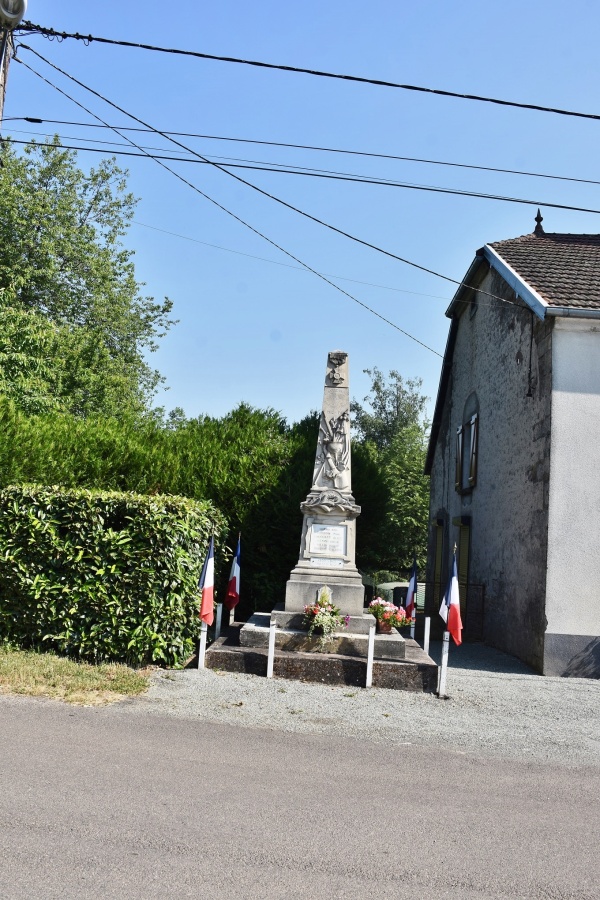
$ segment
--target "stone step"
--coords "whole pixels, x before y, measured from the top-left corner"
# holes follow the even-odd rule
[[[308,653],[323,653],[323,646],[318,636],[308,636],[307,629],[300,627],[289,627],[287,623],[298,626],[302,625],[303,618],[301,614],[282,613],[275,611],[272,617],[278,622],[286,622],[286,627],[277,627],[275,638],[276,650],[297,651]],[[366,633],[359,633],[344,629],[333,633],[325,648],[327,653],[361,657],[366,659],[368,651],[368,628]],[[241,629],[239,633],[240,646],[249,647],[268,648],[271,613],[255,613]],[[374,654],[376,659],[390,659],[399,660],[405,658],[405,640],[395,628],[390,635],[375,635]],[[374,621],[372,615],[365,618]]]
[[[282,650],[276,649],[274,659],[274,677],[285,679],[363,687],[366,679],[366,659],[348,655]],[[407,639],[405,643],[406,657],[402,660],[374,659],[372,687],[421,692],[435,692],[437,688],[437,666],[415,641]],[[239,642],[240,624],[230,628],[206,652],[205,663],[207,668],[225,671],[251,674],[264,677],[267,669],[267,648],[240,646]],[[198,664],[193,660],[191,665]]]

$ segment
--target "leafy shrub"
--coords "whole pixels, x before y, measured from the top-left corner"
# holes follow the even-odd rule
[[[235,546],[238,531],[242,532],[242,559],[241,602],[235,618],[243,618],[255,610],[270,610],[275,603],[283,602],[286,582],[298,559],[302,521],[301,504],[311,487],[320,418],[314,412],[290,427],[275,410],[257,410],[243,403],[222,418],[203,416],[193,419],[171,420],[167,426],[155,419],[135,420],[97,417],[79,418],[63,413],[26,415],[11,401],[0,396],[0,486],[33,483],[96,490],[132,491],[142,494],[169,494],[210,501],[226,513],[230,528],[227,538],[230,547]],[[354,444],[352,468],[354,494],[363,510],[357,525],[357,565],[369,571],[381,567],[380,557],[387,544],[382,532],[389,492],[384,482],[385,475],[377,459],[372,459],[368,448]],[[225,578],[217,581],[217,596],[222,597],[228,570],[225,566]]]
[[[91,660],[124,660],[134,664],[155,662],[178,664],[191,654],[199,631],[198,604],[198,583],[210,532],[220,535],[227,523],[211,503],[172,497],[23,486],[0,489],[0,638],[26,646],[44,646],[74,657]]]

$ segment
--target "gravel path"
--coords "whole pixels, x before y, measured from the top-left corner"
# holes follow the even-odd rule
[[[516,659],[481,645],[465,645],[451,650],[447,687],[450,699],[440,701],[433,695],[377,689],[364,690],[342,686],[331,686],[207,670],[157,671],[153,676],[149,692],[141,698],[113,707],[114,714],[169,715],[216,723],[308,734],[332,734],[397,745],[441,746],[459,753],[545,761],[572,766],[600,766],[600,680],[541,677]],[[439,660],[440,644],[431,647],[432,658]]]

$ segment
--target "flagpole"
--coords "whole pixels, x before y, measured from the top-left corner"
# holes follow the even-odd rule
[[[198,668],[200,669],[205,667],[205,660],[207,637],[207,626],[206,622],[202,621],[201,626],[201,631],[199,648],[198,661]]]
[[[198,669],[205,668],[205,660],[208,624],[212,625],[214,620],[214,531],[209,542],[209,544],[200,579],[200,593],[201,595],[199,612],[201,620],[201,625],[200,640],[198,654]]]
[[[223,606],[222,602],[218,602],[216,609],[216,615],[215,632],[214,639],[215,641],[219,638],[221,633],[222,617],[222,612]]]
[[[446,680],[448,664],[449,648],[449,641],[450,633],[446,629],[443,636],[442,655],[441,666],[439,675],[438,694],[438,699],[446,699]]]
[[[270,624],[268,648],[267,673],[267,678],[272,678],[273,676],[274,663],[275,645],[276,631],[277,623],[275,619],[271,617]]]
[[[430,617],[425,617],[424,624],[424,634],[423,649],[428,656],[429,652],[430,634],[430,629],[431,621]]]
[[[374,656],[375,623],[369,625],[368,648],[366,678],[365,688],[369,688],[372,687],[373,666]]]

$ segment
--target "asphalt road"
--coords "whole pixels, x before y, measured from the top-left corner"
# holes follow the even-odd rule
[[[535,760],[496,758],[458,750],[373,743],[366,739],[219,724],[165,715],[126,716],[124,708],[72,708],[55,702],[0,697],[0,899],[5,900],[69,898],[249,898],[528,898],[594,900],[600,895],[599,813],[600,765],[568,767]]]

